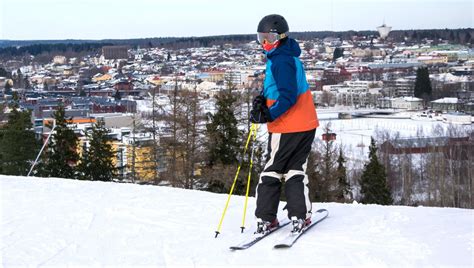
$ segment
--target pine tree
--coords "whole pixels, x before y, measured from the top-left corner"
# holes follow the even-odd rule
[[[338,183],[338,189],[336,195],[336,199],[341,202],[345,202],[346,198],[351,196],[351,192],[350,185],[347,178],[347,173],[346,168],[344,164],[346,161],[343,154],[342,147],[341,147],[339,151],[339,154],[337,162],[338,164],[336,171],[336,176]]]
[[[414,93],[415,97],[420,98],[422,98],[425,102],[425,106],[431,97],[432,93],[432,89],[431,82],[429,76],[429,72],[427,67],[421,67],[417,69],[417,72],[414,91]]]
[[[32,162],[39,150],[39,142],[35,137],[35,132],[32,130],[31,115],[30,111],[18,111],[18,104],[14,104],[12,110],[9,115],[7,124],[0,129],[0,173],[8,175],[27,175]]]
[[[309,155],[307,165],[307,171],[309,183],[309,191],[310,191],[309,195],[312,202],[322,202],[327,201],[322,198],[323,194],[322,193],[325,189],[323,181],[322,176],[319,170],[320,170],[321,161],[322,157],[318,151],[312,150]]]
[[[120,101],[122,99],[121,92],[120,94],[119,90],[115,90],[117,91],[113,94],[115,95],[113,96],[116,101]]]
[[[333,61],[335,61],[339,58],[344,56],[343,55],[344,49],[339,47],[336,47],[333,52]]]
[[[335,174],[335,163],[337,155],[337,150],[335,146],[334,141],[330,137],[334,134],[331,129],[331,124],[329,123],[324,126],[324,133],[326,138],[323,143],[323,151],[321,155],[322,159],[321,158],[322,162],[320,166],[321,175],[320,190],[319,188],[320,197],[323,202],[332,202],[336,201],[337,197],[337,193],[338,183]]]
[[[31,89],[32,87],[31,88],[31,83],[29,79],[28,75],[26,75],[23,80],[24,88],[27,89]]]
[[[20,69],[18,69],[16,73],[16,79],[14,81],[14,86],[17,88],[23,88],[24,79],[23,81],[23,75]]]
[[[229,178],[222,176],[222,170],[234,170],[237,163],[239,149],[239,140],[240,134],[237,127],[237,120],[234,114],[236,99],[232,93],[232,86],[230,83],[229,90],[216,96],[216,106],[217,112],[213,115],[208,113],[208,119],[210,122],[206,125],[207,137],[208,167],[208,181],[207,190],[215,192],[227,192],[227,183]],[[240,179],[236,188],[237,193],[242,191],[244,184]],[[216,167],[221,170],[218,175],[213,168]],[[230,178],[233,179],[231,174]]]
[[[210,164],[212,165],[217,163],[221,163],[225,165],[229,164],[233,164],[237,162],[237,158],[239,147],[239,132],[237,128],[237,120],[234,114],[234,105],[237,100],[230,91],[218,95],[217,98],[216,106],[217,112],[213,115],[209,113],[208,117],[211,122],[206,125],[209,139],[209,144]]]
[[[47,177],[75,178],[75,165],[79,159],[79,155],[77,151],[78,139],[75,134],[74,131],[67,126],[68,121],[73,118],[67,119],[66,120],[64,107],[60,106],[58,110],[53,114],[56,126],[53,135],[52,135],[48,145],[48,149],[46,152],[44,162],[40,167],[40,175]]]
[[[471,43],[471,33],[470,35],[469,31],[467,31],[464,38],[464,42],[465,44],[470,43]]]
[[[103,120],[99,120],[93,127],[92,132],[90,135],[90,146],[84,151],[80,162],[78,166],[79,179],[87,180],[110,181],[115,177],[116,172],[116,168],[113,163],[115,153],[110,142],[111,139],[107,136],[108,131],[105,127],[105,124]]]
[[[369,148],[369,162],[365,165],[363,173],[360,180],[361,190],[362,197],[361,202],[365,204],[374,204],[389,205],[393,203],[391,195],[390,190],[387,183],[387,177],[384,166],[380,163],[377,157],[377,147],[373,138],[371,138],[371,144]]]
[[[2,122],[4,121],[6,117],[5,110],[5,105],[4,103],[0,103],[0,123],[4,123]]]
[[[4,77],[8,79],[11,78],[11,73],[7,71],[2,67],[0,67],[0,77]]]
[[[12,94],[12,85],[7,81],[4,88],[4,93],[8,95]]]

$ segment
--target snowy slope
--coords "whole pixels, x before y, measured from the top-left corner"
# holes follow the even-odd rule
[[[274,234],[246,251],[232,252],[227,248],[251,233],[253,222],[254,199],[250,199],[247,220],[247,232],[240,235],[240,229],[244,198],[233,197],[219,237],[215,240],[214,235],[227,195],[163,187],[53,179],[0,176],[1,201],[0,254],[3,267],[30,266],[88,266],[178,266],[203,267],[221,265],[240,267],[244,265],[261,266],[335,266],[342,265],[384,267],[456,266],[473,267],[474,221],[473,210],[442,208],[387,207],[372,205],[351,205],[314,203],[313,208],[327,208],[330,212],[330,217],[310,231],[291,249],[273,250],[272,245],[286,230]]]

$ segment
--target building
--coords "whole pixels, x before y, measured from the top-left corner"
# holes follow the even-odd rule
[[[381,152],[393,155],[408,154],[420,154],[443,153],[445,157],[449,159],[464,160],[468,159],[468,155],[474,148],[474,144],[471,137],[467,136],[468,137],[439,137],[401,138],[394,140],[385,141],[381,146]]]
[[[337,104],[341,105],[357,107],[365,107],[376,106],[377,102],[377,99],[381,96],[379,88],[373,88],[374,83],[369,81],[346,81],[337,85],[329,85],[323,86],[323,92],[324,93],[317,95],[316,102],[318,104],[323,104],[325,103],[329,105]],[[328,96],[330,93],[332,96]],[[336,98],[331,98],[333,96]]]
[[[53,58],[53,63],[57,65],[63,65],[67,63],[67,58],[64,56],[58,55]]]
[[[224,71],[216,71],[212,70],[205,73],[203,73],[201,79],[205,81],[215,82],[224,81],[225,73]]]
[[[390,32],[392,28],[391,26],[387,26],[385,23],[383,24],[382,25],[377,27],[377,31],[378,31],[380,36],[382,39],[386,39]]]
[[[459,111],[459,102],[458,98],[451,98],[448,97],[440,99],[431,102],[431,106],[432,110],[436,111],[447,112],[452,112]]]
[[[227,87],[229,84],[230,83],[233,87],[238,88],[242,85],[242,81],[241,72],[236,70],[228,70],[230,71],[226,71],[224,75],[224,85]]]
[[[325,69],[323,73],[322,82],[323,85],[335,85],[341,83],[345,81],[349,81],[353,78],[352,77],[351,73],[346,70],[345,68],[336,68],[332,69]]]
[[[448,57],[446,56],[421,56],[417,57],[417,59],[418,61],[426,65],[440,64],[444,64],[448,63]]]
[[[102,54],[106,60],[113,60],[124,59],[128,59],[128,46],[106,46],[102,47]]]
[[[398,109],[415,110],[419,110],[424,108],[422,99],[414,97],[401,97],[399,98],[392,98],[391,101],[391,106],[390,108]]]
[[[119,169],[119,173],[123,176],[129,176],[134,174],[140,181],[147,182],[153,181],[155,175],[158,171],[154,171],[156,165],[151,156],[153,148],[153,136],[149,133],[136,133],[123,136],[122,138],[122,142],[115,143],[113,146],[117,153],[117,157],[114,162]]]
[[[399,79],[391,80],[384,80],[383,83],[383,89],[382,89],[386,96],[393,97],[409,97],[414,96],[414,91],[415,81],[411,79],[401,78],[397,78]]]

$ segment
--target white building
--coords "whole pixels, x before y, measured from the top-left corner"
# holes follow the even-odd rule
[[[399,98],[392,98],[391,101],[391,108],[398,109],[414,110],[418,110],[423,109],[423,100],[419,98],[413,97],[401,97]]]
[[[59,65],[63,65],[67,63],[67,58],[64,56],[63,56],[57,55],[59,56],[55,56],[53,59],[53,63]]]

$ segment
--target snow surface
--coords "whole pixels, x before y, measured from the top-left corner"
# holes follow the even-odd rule
[[[232,198],[219,238],[213,238],[227,195],[165,187],[99,182],[92,182],[61,179],[0,176],[1,196],[1,233],[0,253],[2,267],[30,266],[59,267],[72,266],[77,267],[168,266],[204,267],[222,265],[237,267],[250,266],[310,266],[417,267],[426,266],[473,267],[474,225],[473,210],[446,208],[411,207],[324,203],[313,203],[313,209],[327,208],[331,214],[328,218],[306,234],[290,249],[272,249],[273,243],[288,231],[289,227],[272,235],[248,250],[235,252],[230,251],[228,247],[237,243],[254,230],[253,222],[254,198],[249,199],[246,233],[240,234],[244,198],[239,196]],[[286,213],[280,212],[279,216],[284,217]]]

